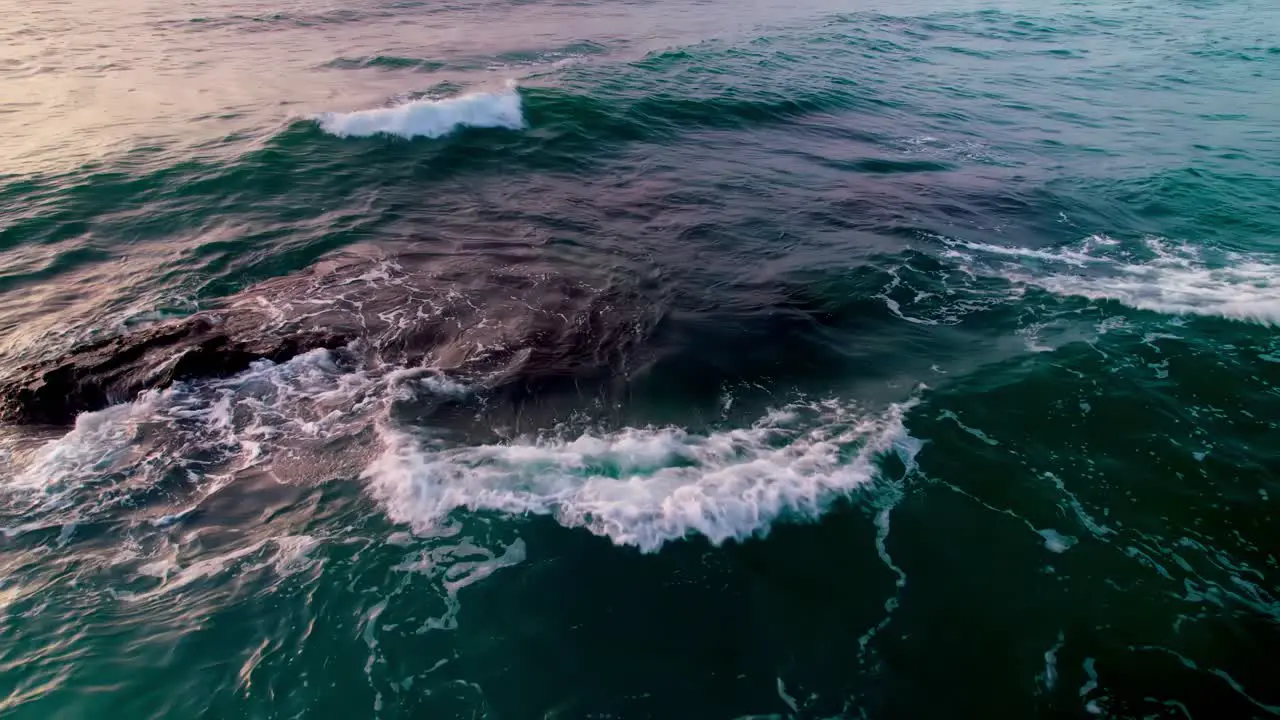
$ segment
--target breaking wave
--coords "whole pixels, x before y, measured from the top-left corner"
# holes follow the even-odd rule
[[[1168,314],[1214,316],[1272,326],[1280,323],[1280,267],[1255,255],[1230,251],[1214,251],[1148,237],[1140,246],[1126,251],[1120,242],[1101,235],[1093,236],[1074,247],[1039,250],[949,240],[951,258],[960,260],[967,271],[982,274],[997,274],[1019,286],[1038,288],[1057,295],[1118,302],[1132,308]],[[1002,258],[998,265],[991,264],[991,258]]]
[[[903,416],[914,402],[891,405],[883,414],[870,414],[830,401],[794,406],[768,415],[750,427],[698,434],[678,428],[628,428],[606,433],[586,433],[575,438],[541,437],[504,444],[446,447],[421,433],[382,424],[379,430],[385,449],[364,471],[370,486],[392,519],[428,531],[455,509],[490,510],[513,514],[551,515],[566,526],[579,527],[649,553],[668,542],[699,533],[715,544],[766,533],[774,521],[787,517],[811,519],[821,514],[831,501],[873,481],[879,475],[881,456],[895,453],[908,471],[920,446],[903,428]]]
[[[124,512],[145,523],[164,523],[183,514],[250,468],[290,484],[323,481],[317,466],[349,478],[360,474],[391,520],[422,532],[434,532],[454,510],[550,515],[567,527],[579,527],[650,553],[682,537],[700,533],[714,544],[766,534],[775,520],[817,518],[834,500],[876,480],[889,456],[896,456],[903,472],[911,470],[920,444],[906,432],[902,421],[915,399],[876,412],[835,400],[797,403],[772,412],[747,427],[732,427],[701,434],[677,427],[635,427],[575,434],[556,426],[539,436],[506,442],[459,438],[441,426],[401,423],[396,408],[409,400],[454,402],[479,392],[426,368],[347,368],[329,350],[316,350],[279,365],[263,361],[237,376],[149,392],[132,402],[81,415],[72,431],[37,448],[6,488],[9,500],[26,506],[32,522],[5,530],[10,535]],[[372,448],[359,439],[372,424]],[[192,486],[175,496],[174,480]]]
[[[441,99],[422,99],[390,107],[346,112],[329,112],[318,115],[315,119],[323,131],[339,137],[366,137],[378,135],[388,135],[406,138],[440,138],[462,128],[499,128],[516,130],[525,127],[521,96],[513,86],[503,91],[494,93],[479,92]]]

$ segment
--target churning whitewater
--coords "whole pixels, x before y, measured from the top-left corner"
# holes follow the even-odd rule
[[[776,519],[814,520],[834,500],[876,481],[885,454],[897,454],[901,472],[910,470],[919,445],[903,428],[903,415],[915,401],[894,405],[878,413],[834,401],[792,403],[747,426],[700,435],[675,427],[627,428],[569,436],[555,429],[501,443],[457,446],[437,430],[401,427],[391,415],[396,403],[475,403],[484,389],[461,384],[428,369],[346,370],[325,350],[316,350],[279,365],[264,361],[249,371],[226,380],[191,383],[147,393],[131,403],[81,415],[69,433],[40,447],[6,490],[35,497],[32,509],[51,515],[47,522],[5,529],[9,536],[58,523],[85,522],[128,506],[171,472],[198,478],[190,492],[197,503],[236,474],[255,467],[282,482],[310,482],[290,472],[299,463],[333,463],[323,446],[355,438],[370,424],[377,428],[374,457],[360,473],[391,518],[428,534],[459,509],[552,515],[565,526],[586,528],[620,543],[655,552],[666,542],[697,533],[716,543],[765,534]],[[87,502],[84,493],[104,471],[130,478],[109,501]],[[148,440],[157,427],[175,434],[178,445]]]
[[[1172,315],[1209,315],[1267,325],[1280,324],[1280,267],[1263,255],[1233,251],[1214,251],[1152,237],[1126,245],[1105,236],[1092,236],[1076,246],[1050,250],[1027,249],[968,242],[951,242],[947,255],[958,262],[966,272],[994,272],[1018,286],[1032,286],[1058,295],[1119,302],[1134,308]],[[989,259],[1002,256],[1040,262],[1039,268],[1015,261],[993,266]],[[985,265],[976,265],[977,258],[987,261]]]
[[[832,501],[878,479],[880,455],[897,452],[904,467],[910,469],[918,445],[902,428],[902,414],[911,404],[894,405],[878,418],[829,402],[790,407],[767,416],[751,426],[699,436],[677,428],[628,428],[604,434],[585,434],[575,438],[543,437],[503,444],[448,448],[398,429],[380,429],[386,450],[364,471],[377,497],[385,503],[391,518],[428,531],[458,508],[552,515],[565,526],[586,528],[619,543],[654,552],[665,543],[697,532],[715,544],[766,534],[773,522],[779,518],[816,519]]]

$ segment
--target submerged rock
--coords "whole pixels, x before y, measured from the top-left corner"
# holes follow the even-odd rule
[[[595,285],[527,265],[495,267],[459,266],[428,256],[401,255],[394,258],[332,258],[296,274],[271,280],[225,299],[218,309],[74,348],[61,357],[16,368],[0,377],[0,423],[63,425],[73,423],[77,414],[132,400],[146,390],[164,388],[178,381],[225,377],[245,370],[256,361],[283,362],[314,349],[339,350],[355,365],[426,366],[506,391],[527,393],[557,382],[576,382],[625,370],[633,353],[661,315],[632,292],[605,284]]]
[[[8,379],[0,381],[0,421],[19,424],[71,424],[79,413],[101,409],[111,404],[130,401],[145,390],[166,387],[177,381],[190,378],[224,377],[246,370],[256,360],[284,361],[311,349],[340,347],[350,340],[346,335],[317,328],[289,334],[263,334],[263,318],[259,313],[243,312],[205,313],[74,348],[64,357],[17,368]]]

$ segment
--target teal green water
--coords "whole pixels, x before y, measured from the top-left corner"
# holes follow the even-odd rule
[[[78,343],[237,303],[266,306],[281,323],[345,312],[369,331],[345,351],[317,351],[220,380],[195,378],[79,417],[73,428],[0,427],[0,716],[19,718],[230,718],[1263,717],[1280,714],[1277,508],[1280,474],[1280,10],[1264,2],[930,2],[834,4],[427,2],[73,2],[33,6],[0,1],[0,368],[62,355]],[[507,373],[464,372],[468,361],[508,353],[523,360]],[[413,329],[422,318],[457,319],[448,341]],[[424,367],[397,365],[394,350],[426,347]]]

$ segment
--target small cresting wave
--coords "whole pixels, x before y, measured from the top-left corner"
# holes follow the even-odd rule
[[[517,130],[525,126],[521,97],[514,85],[498,92],[479,92],[441,99],[421,99],[390,107],[361,110],[350,112],[328,112],[317,115],[315,120],[324,132],[340,137],[368,137],[378,135],[387,135],[405,138],[441,138],[461,128],[497,128]]]

